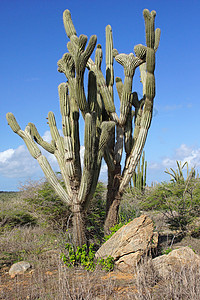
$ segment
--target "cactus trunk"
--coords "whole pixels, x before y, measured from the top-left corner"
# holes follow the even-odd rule
[[[85,224],[85,213],[83,210],[83,209],[82,205],[78,204],[76,204],[72,206],[72,211],[73,215],[72,219],[73,229],[72,234],[73,232],[73,244],[77,247],[81,247],[85,244],[87,243],[86,233]]]

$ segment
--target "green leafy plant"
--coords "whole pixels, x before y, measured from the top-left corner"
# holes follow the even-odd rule
[[[66,265],[66,266],[70,268],[72,267],[76,267],[81,265],[85,270],[90,271],[94,271],[97,265],[100,265],[103,270],[109,271],[113,270],[114,266],[114,259],[110,256],[104,259],[102,258],[95,260],[95,257],[94,244],[91,244],[88,249],[85,243],[82,247],[77,247],[75,251],[74,247],[69,243],[66,244],[67,256],[63,253],[61,254],[61,258]]]
[[[162,252],[162,255],[166,255],[170,253],[172,250],[170,247],[164,250],[162,250],[161,254]]]
[[[101,257],[98,261],[99,265],[101,265],[103,270],[107,271],[108,272],[112,271],[114,267],[114,258],[110,256],[108,256],[108,257],[104,259],[102,258]]]

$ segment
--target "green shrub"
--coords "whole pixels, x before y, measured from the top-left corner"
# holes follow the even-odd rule
[[[68,219],[70,215],[70,212],[68,206],[61,201],[48,182],[43,182],[38,188],[37,193],[36,193],[29,198],[27,197],[23,200],[27,201],[32,208],[35,212],[42,216],[41,220],[42,219],[47,221],[44,222],[51,224],[55,227],[60,229],[66,230],[67,222]]]
[[[13,210],[4,210],[0,212],[0,224],[1,228],[0,231],[2,231],[6,229],[11,229],[15,227],[16,226],[35,225],[37,224],[37,219],[27,212],[20,210],[15,209]]]
[[[104,230],[103,228],[105,219],[106,211],[105,209],[106,205],[106,189],[103,183],[99,182],[98,182],[95,193],[94,192],[93,198],[90,203],[86,216],[86,225],[88,237],[93,242],[96,244],[100,245],[103,239],[104,235]]]
[[[67,243],[66,245],[67,255],[63,254],[61,254],[61,258],[68,268],[82,266],[85,270],[90,271],[94,271],[97,265],[101,266],[102,269],[108,271],[108,272],[113,270],[114,266],[114,259],[110,256],[104,259],[102,258],[95,260],[95,257],[94,244],[90,245],[88,249],[86,245],[84,245],[81,247],[77,247],[76,251],[73,246],[71,244]]]
[[[193,168],[188,175],[188,176],[185,180],[179,173],[174,171],[174,174],[178,174],[181,176],[174,177],[172,181],[168,183],[166,182],[160,184],[156,186],[142,203],[140,203],[142,209],[147,210],[153,209],[161,211],[164,215],[171,229],[180,230],[186,232],[188,225],[192,222],[194,218],[200,215],[200,182],[199,177],[195,178],[195,173]]]

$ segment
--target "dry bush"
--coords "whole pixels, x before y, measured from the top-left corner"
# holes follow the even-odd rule
[[[27,260],[32,263],[36,263],[39,255],[45,251],[52,249],[58,248],[58,242],[64,240],[62,234],[54,232],[49,228],[44,228],[37,226],[35,227],[17,227],[11,230],[1,234],[0,243],[0,266],[5,265],[10,265],[15,262],[22,260]]]
[[[188,267],[184,267],[178,272],[173,271],[166,277],[160,277],[158,273],[154,268],[152,261],[152,259],[145,259],[142,264],[138,268],[135,283],[137,291],[134,295],[127,295],[127,299],[142,300],[181,300],[195,300],[199,299],[200,291],[200,269],[195,265]]]

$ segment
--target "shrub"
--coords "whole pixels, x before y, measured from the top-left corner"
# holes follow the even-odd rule
[[[45,181],[38,186],[37,185],[37,189],[35,193],[31,193],[30,197],[29,198],[25,189],[25,193],[24,191],[25,197],[22,198],[32,207],[33,211],[40,215],[40,219],[44,221],[42,222],[45,223],[51,224],[56,228],[63,229],[61,230],[66,230],[67,223],[68,217],[69,219],[70,213],[69,208],[63,203],[54,191],[48,182]],[[27,186],[26,189],[29,189],[30,186]]]
[[[0,212],[0,224],[1,228],[0,231],[4,230],[5,229],[10,229],[15,227],[15,226],[34,225],[37,223],[37,219],[28,213],[20,210],[15,209],[15,210],[8,211],[6,210]]]
[[[63,254],[61,254],[61,258],[68,268],[69,267],[73,267],[82,266],[85,270],[90,271],[94,271],[96,267],[96,266],[100,265],[103,270],[108,271],[108,272],[113,270],[114,266],[114,260],[112,257],[108,256],[108,257],[104,259],[102,258],[95,260],[95,257],[94,244],[91,244],[88,249],[85,243],[82,247],[77,247],[76,251],[73,246],[71,244],[67,243],[66,245],[67,255]]]
[[[106,212],[105,208],[106,204],[106,189],[103,183],[102,182],[98,182],[95,193],[94,194],[87,212],[86,217],[86,223],[88,236],[89,240],[90,240],[96,244],[100,245],[103,239],[104,235],[104,230],[103,228]]]
[[[188,226],[194,219],[196,217],[200,215],[200,181],[198,177],[195,178],[195,173],[193,168],[189,174],[187,178],[183,180],[183,176],[177,176],[177,181],[174,176],[173,181],[168,183],[166,182],[160,184],[155,187],[145,201],[140,204],[143,209],[146,210],[152,209],[161,211],[164,215],[171,229],[180,230],[184,232],[187,230]],[[173,174],[176,174],[175,170]]]

